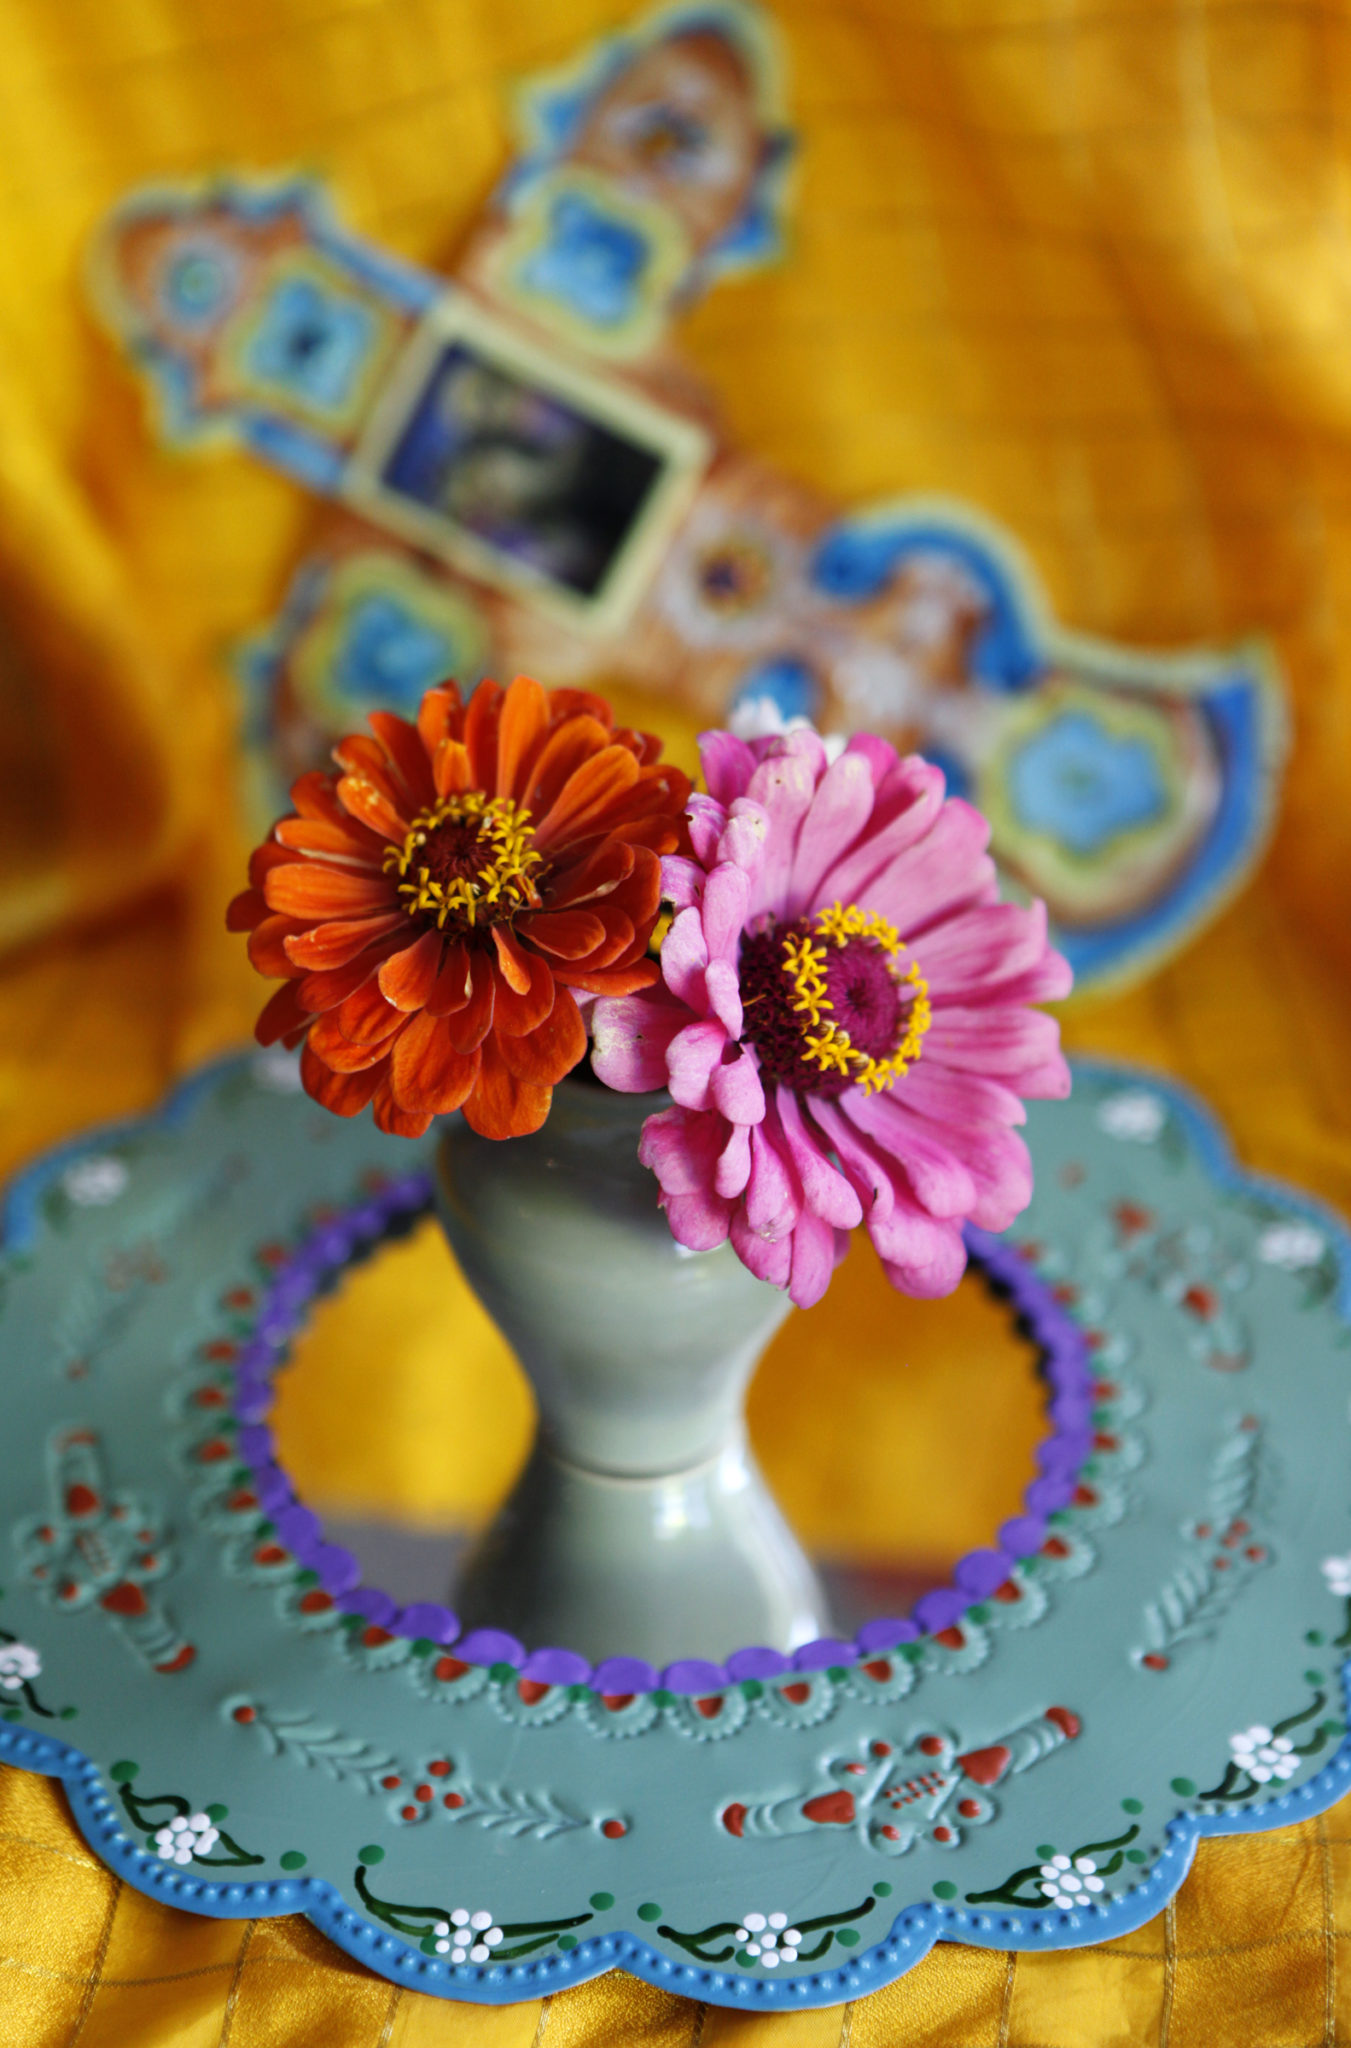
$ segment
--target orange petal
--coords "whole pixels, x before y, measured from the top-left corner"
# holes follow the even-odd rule
[[[260,974],[270,977],[294,978],[298,971],[282,948],[284,939],[306,928],[282,916],[266,916],[250,933],[247,949],[250,961]]]
[[[492,1139],[503,1139],[528,1134],[541,1128],[547,1117],[551,1102],[551,1088],[521,1080],[512,1073],[501,1057],[494,1038],[488,1038],[482,1050],[478,1083],[463,1104],[465,1120],[479,1135]]]
[[[498,711],[502,695],[500,688],[495,682],[484,678],[476,687],[469,700],[466,712],[464,737],[472,768],[472,787],[485,790],[495,788],[496,774]]]
[[[380,836],[382,840],[401,844],[410,829],[412,806],[407,806],[409,816],[392,802],[386,789],[365,774],[345,774],[338,783],[338,792],[347,813]]]
[[[438,746],[446,737],[455,735],[463,725],[463,704],[459,688],[453,680],[429,690],[423,696],[416,717],[418,732],[427,758],[434,761]]]
[[[467,970],[471,987],[467,1001],[446,1016],[445,1021],[451,1044],[463,1055],[476,1050],[494,1024],[497,1008],[512,993],[499,978],[492,958],[482,951],[467,954]]]
[[[376,977],[372,976],[358,987],[342,1004],[337,1016],[338,1025],[344,1037],[355,1043],[370,1044],[387,1036],[406,1020],[406,1013],[388,1002],[382,994]]]
[[[550,1014],[555,1000],[554,972],[550,963],[537,954],[523,953],[531,974],[531,985],[524,995],[515,991],[502,981],[498,982],[494,1025],[499,1033],[514,1037],[536,1030]]]
[[[492,927],[492,936],[496,948],[499,968],[508,987],[523,995],[527,993],[531,985],[531,972],[528,960],[509,929],[504,924]]]
[[[367,714],[368,722],[390,759],[397,780],[406,791],[414,810],[423,809],[432,802],[434,794],[429,759],[417,727],[395,713],[384,710],[374,710]]]
[[[395,1043],[390,1065],[390,1083],[393,1096],[403,1110],[419,1114],[443,1114],[461,1107],[479,1075],[480,1056],[477,1052],[465,1055],[454,1049],[445,1022],[423,1011],[409,1021]]]
[[[414,943],[395,953],[379,969],[379,986],[386,999],[402,1011],[419,1010],[426,1004],[438,975],[445,944],[440,931],[428,930],[416,939]]]
[[[397,909],[390,883],[385,877],[333,867],[322,861],[297,860],[269,871],[263,891],[272,910],[309,920]]]
[[[448,737],[438,744],[433,766],[435,790],[438,796],[445,797],[465,791],[474,786],[474,774],[467,746],[452,737]]]
[[[533,756],[539,743],[547,733],[550,721],[548,699],[541,685],[528,677],[518,676],[511,683],[502,701],[499,727],[495,786],[497,795],[514,798],[521,769]]]
[[[556,687],[548,692],[551,719],[556,724],[581,714],[592,718],[604,728],[608,740],[613,726],[613,712],[607,701],[595,693],[572,687]]]
[[[281,819],[274,827],[274,835],[279,844],[298,851],[337,859],[366,868],[379,868],[379,858],[368,833],[360,836],[348,825],[337,825],[328,821],[296,817]]]
[[[650,930],[640,935],[632,920],[616,907],[606,905],[603,916],[606,934],[605,942],[596,948],[586,963],[597,969],[626,964],[645,950]]]
[[[288,981],[272,994],[255,1023],[255,1036],[259,1044],[266,1046],[281,1040],[293,1046],[311,1020],[301,1003],[295,982]]]
[[[519,1081],[551,1087],[580,1062],[586,1050],[586,1031],[575,1000],[567,989],[559,989],[549,1017],[532,1032],[518,1037],[498,1036],[496,1043],[501,1059]]]
[[[657,962],[643,958],[630,966],[605,968],[592,970],[584,966],[573,968],[562,966],[555,968],[555,980],[564,984],[596,995],[623,996],[651,986],[659,976]]]
[[[425,1134],[432,1120],[431,1112],[411,1113],[402,1109],[394,1098],[386,1071],[373,1098],[373,1114],[377,1127],[385,1133],[406,1138],[420,1138]]]
[[[330,1010],[314,1021],[310,1030],[308,1043],[318,1058],[333,1071],[344,1074],[366,1071],[388,1059],[397,1032],[369,1041],[350,1040],[344,1033],[339,1022],[339,1012]]]
[[[605,838],[599,840],[572,865],[560,865],[551,876],[548,887],[548,908],[561,909],[583,900],[610,894],[633,873],[636,862],[645,851],[611,839]]]
[[[382,957],[391,942],[387,941],[384,947],[362,953],[341,967],[309,973],[300,984],[301,1000],[309,1011],[318,1014],[337,1007],[360,988],[376,973]]]
[[[298,932],[283,943],[288,956],[298,967],[323,970],[344,965],[368,946],[407,923],[405,912],[396,910],[382,915],[350,921],[338,920],[327,921]]]
[[[542,911],[522,920],[522,934],[528,936],[531,943],[549,953],[570,961],[585,958],[606,940],[606,925],[593,911],[582,909]]]
[[[640,771],[632,755],[622,747],[610,745],[583,763],[574,773],[535,830],[536,843],[543,852],[555,843],[563,843],[599,829],[606,813],[636,782]]]
[[[609,746],[610,736],[606,726],[593,716],[579,715],[568,719],[551,733],[534,767],[523,802],[537,819],[555,802],[571,778],[588,760]]]
[[[269,873],[279,866],[299,862],[303,857],[281,846],[274,840],[269,838],[251,852],[248,867],[248,877],[251,887],[262,888]]]
[[[447,944],[442,966],[425,1006],[435,1015],[444,1015],[464,1007],[472,992],[472,972],[470,951],[458,940],[450,940]]]
[[[226,911],[226,928],[234,932],[251,930],[263,919],[269,915],[267,904],[261,889],[253,888],[238,893],[231,901]]]
[[[340,1116],[349,1117],[359,1114],[370,1100],[382,1078],[382,1069],[378,1066],[354,1074],[339,1074],[328,1068],[307,1043],[301,1057],[301,1078],[306,1091],[326,1108]]]

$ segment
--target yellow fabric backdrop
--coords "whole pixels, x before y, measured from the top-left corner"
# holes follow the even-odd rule
[[[687,322],[686,342],[741,442],[847,500],[914,489],[962,496],[1021,535],[1065,623],[1149,648],[1270,634],[1292,684],[1296,740],[1283,818],[1263,873],[1219,924],[1139,991],[1070,1010],[1070,1043],[1159,1064],[1211,1098],[1247,1160],[1351,1206],[1351,931],[1344,905],[1351,850],[1351,17],[1320,0],[1125,0],[1096,12],[1072,0],[778,0],[802,148],[790,263],[716,292]],[[299,492],[242,458],[174,459],[151,448],[132,379],[86,316],[79,269],[91,228],[130,184],[218,167],[304,166],[325,175],[352,225],[424,264],[447,260],[506,159],[505,82],[562,60],[625,10],[590,0],[491,8],[461,0],[0,0],[0,1118],[3,1167],[73,1128],[150,1104],[177,1071],[244,1034],[259,991],[219,918],[242,857],[232,810],[232,704],[222,650],[274,608],[312,512]],[[7,2043],[256,2048],[525,2048],[647,2043],[1059,2048],[1164,2040],[1173,2048],[1292,2048],[1351,2041],[1351,1978],[1338,1962],[1351,1918],[1351,1813],[1272,1837],[1204,1847],[1176,1907],[1140,1935],[1081,1954],[1013,1959],[942,1947],[903,1984],[838,2013],[754,2020],[697,2009],[617,1978],[497,2015],[442,2004],[370,1980],[299,1921],[211,1924],[120,1889],[90,1860],[49,1786],[0,1774],[0,2035]],[[315,1498],[429,1519],[466,1503],[486,1479],[410,1454],[415,1424],[444,1399],[436,1354],[416,1337],[416,1305],[449,1285],[428,1244],[416,1282],[366,1304],[388,1330],[385,1435],[374,1443],[310,1430],[301,1389],[293,1413]],[[947,1501],[938,1549],[981,1540],[1008,1484],[991,1458]],[[774,1369],[789,1400],[808,1401],[824,1325],[808,1319]],[[878,1346],[886,1304],[862,1279],[838,1295],[853,1338]],[[820,1508],[781,1440],[780,1487],[809,1525]],[[340,1378],[353,1341],[332,1324],[316,1336],[315,1362]],[[480,1403],[516,1398],[484,1336]],[[933,1401],[912,1411],[915,1441],[943,1457]],[[874,1506],[861,1494],[852,1536],[867,1549]],[[884,1415],[875,1381],[859,1415]]]

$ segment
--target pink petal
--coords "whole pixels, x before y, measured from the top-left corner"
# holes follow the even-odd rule
[[[758,1235],[773,1239],[783,1238],[794,1226],[801,1209],[801,1202],[790,1166],[761,1123],[751,1128],[752,1167],[744,1200],[744,1212],[749,1225]]]
[[[783,915],[794,918],[817,904],[823,877],[854,842],[867,824],[873,808],[874,786],[869,764],[862,754],[845,751],[830,767],[820,783],[800,828]]]
[[[940,1243],[932,1257],[916,1262],[883,1259],[883,1269],[892,1286],[914,1298],[938,1298],[951,1294],[959,1283],[966,1269],[967,1257],[965,1243],[959,1230],[951,1225],[943,1230]]]
[[[836,1264],[836,1235],[831,1227],[808,1209],[804,1209],[793,1232],[789,1290],[791,1298],[797,1307],[806,1308],[815,1304],[826,1292]]]
[[[746,1221],[743,1207],[739,1205],[733,1215],[730,1228],[731,1241],[739,1259],[756,1277],[780,1289],[787,1289],[791,1270],[792,1242],[790,1235],[777,1239],[767,1239],[757,1234]]]
[[[775,1090],[774,1110],[809,1210],[833,1227],[848,1230],[862,1222],[863,1210],[859,1196],[842,1173],[829,1161],[815,1132],[805,1124],[799,1100],[791,1090],[783,1086]]]
[[[765,1116],[766,1104],[756,1058],[750,1052],[743,1052],[735,1059],[717,1064],[711,1075],[707,1089],[713,1106],[732,1123],[743,1125],[759,1125]]]
[[[726,827],[727,817],[725,806],[697,792],[690,797],[686,811],[691,841],[696,860],[705,868],[714,862],[718,840]]]
[[[936,1219],[921,1207],[893,1169],[893,1162],[866,1136],[854,1128],[835,1105],[817,1101],[812,1106],[812,1114],[832,1138],[845,1171],[864,1198],[866,1227],[895,1285],[916,1294],[947,1292],[960,1276],[966,1258],[958,1224]],[[909,1274],[913,1281],[896,1279],[897,1273]],[[955,1259],[961,1259],[949,1281]],[[925,1277],[935,1276],[932,1286]]]
[[[1057,1096],[1068,1091],[1068,1071],[1059,1049],[1058,1021],[1042,1012],[999,1003],[983,1007],[939,1007],[924,1042],[923,1058],[934,1058],[948,1068],[970,1069],[1001,1078],[1022,1097]]]
[[[664,856],[661,863],[662,896],[678,910],[697,904],[701,900],[705,877],[705,869],[699,862],[680,856]]]
[[[740,1038],[743,1029],[744,1015],[737,968],[728,961],[715,959],[710,963],[705,976],[708,1004],[713,1013],[724,1025],[730,1038]]]
[[[971,1176],[945,1141],[948,1134],[908,1111],[887,1092],[866,1098],[859,1089],[852,1089],[839,1100],[842,1111],[857,1128],[865,1132],[905,1176],[918,1202],[937,1218],[968,1216],[976,1200],[976,1188]]]
[[[1020,1135],[1003,1127],[967,1126],[943,1131],[945,1142],[971,1175],[976,1195],[968,1214],[971,1221],[986,1230],[1001,1231],[1007,1228],[1029,1203],[1033,1190],[1033,1174],[1028,1150]]]
[[[976,1124],[1021,1125],[1026,1121],[1026,1111],[1018,1094],[997,1080],[975,1072],[948,1069],[931,1049],[927,1037],[921,1058],[893,1088],[894,1099],[946,1129]]]
[[[688,1194],[665,1196],[662,1201],[673,1235],[679,1243],[695,1251],[713,1250],[727,1240],[733,1205],[710,1192]]]
[[[799,829],[814,794],[815,782],[808,764],[796,755],[784,754],[767,760],[756,770],[751,789],[752,796],[763,806],[769,817],[769,833],[763,861],[752,892],[751,913],[756,916],[766,911],[779,915],[787,894]]]
[[[591,1020],[593,1068],[598,1078],[617,1092],[644,1092],[667,1087],[667,1050],[676,1034],[688,1023],[689,1013],[661,988],[651,992],[628,997],[595,999]]]
[[[718,1159],[715,1175],[715,1192],[721,1197],[733,1199],[742,1194],[748,1182],[751,1168],[750,1130],[747,1124],[735,1124],[724,1148]]]
[[[899,763],[875,793],[869,838],[824,875],[815,908],[823,901],[861,902],[868,894],[873,881],[893,860],[919,842],[937,820],[944,795],[944,780],[940,770],[914,755]]]
[[[1045,913],[1043,904],[990,903],[942,920],[913,943],[932,998],[959,1001],[988,991],[992,998],[1002,999],[1002,984],[1037,968],[1047,952]]]
[[[729,861],[722,862],[709,874],[705,887],[702,908],[703,931],[708,958],[734,961],[749,909],[751,886],[749,877],[744,869]]]
[[[638,1151],[640,1162],[654,1171],[665,1195],[695,1194],[712,1186],[727,1129],[720,1119],[676,1107],[655,1114],[644,1121]]]
[[[688,1025],[673,1038],[667,1052],[668,1087],[675,1102],[692,1110],[706,1110],[710,1106],[709,1083],[713,1073],[718,1067],[728,1037],[720,1021],[709,1019]]]
[[[994,895],[995,881],[993,864],[984,852],[991,828],[981,814],[958,798],[945,802],[929,834],[919,843],[897,857],[869,884],[865,905],[890,917],[908,943],[936,920]]]
[[[706,786],[711,796],[725,806],[746,792],[756,768],[755,754],[747,743],[721,729],[699,735],[700,761]]]
[[[894,746],[877,735],[864,733],[854,735],[849,739],[845,752],[860,755],[868,762],[875,789],[880,789],[885,779],[898,766],[898,756]]]
[[[708,953],[704,937],[701,911],[697,906],[679,912],[662,942],[660,960],[663,977],[672,994],[696,1013],[702,1013],[706,1007],[705,969],[708,963]]]
[[[727,826],[718,843],[717,856],[718,861],[732,861],[752,876],[757,875],[762,864],[770,829],[770,821],[764,807],[748,798],[740,798],[732,805]]]

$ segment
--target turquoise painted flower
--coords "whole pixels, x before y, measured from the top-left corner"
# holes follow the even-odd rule
[[[1055,717],[1016,752],[1009,765],[1009,788],[1015,815],[1024,827],[1056,839],[1074,854],[1090,858],[1115,838],[1160,816],[1166,807],[1167,793],[1155,754],[1142,738],[1122,736],[1084,710],[1074,710]]]
[[[647,240],[635,227],[602,210],[580,194],[569,193],[557,198],[549,213],[549,239],[523,267],[520,281],[529,289],[567,305],[589,322],[600,327],[621,325],[635,309],[637,291],[652,254]]]
[[[447,637],[393,597],[370,592],[352,607],[335,664],[334,679],[338,688],[363,708],[373,705],[413,714],[426,691],[457,666],[456,652]]]
[[[300,275],[281,279],[264,309],[259,327],[248,350],[247,367],[259,380],[294,392],[311,405],[327,410],[341,407],[350,395],[370,344],[374,323],[371,312],[356,301],[324,290],[315,280]]]

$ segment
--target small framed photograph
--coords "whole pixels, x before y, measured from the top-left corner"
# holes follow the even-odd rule
[[[397,366],[344,476],[343,495],[366,515],[477,577],[599,634],[622,625],[658,564],[708,462],[712,443],[702,426],[605,377],[557,359],[458,293],[450,293],[429,312]]]

